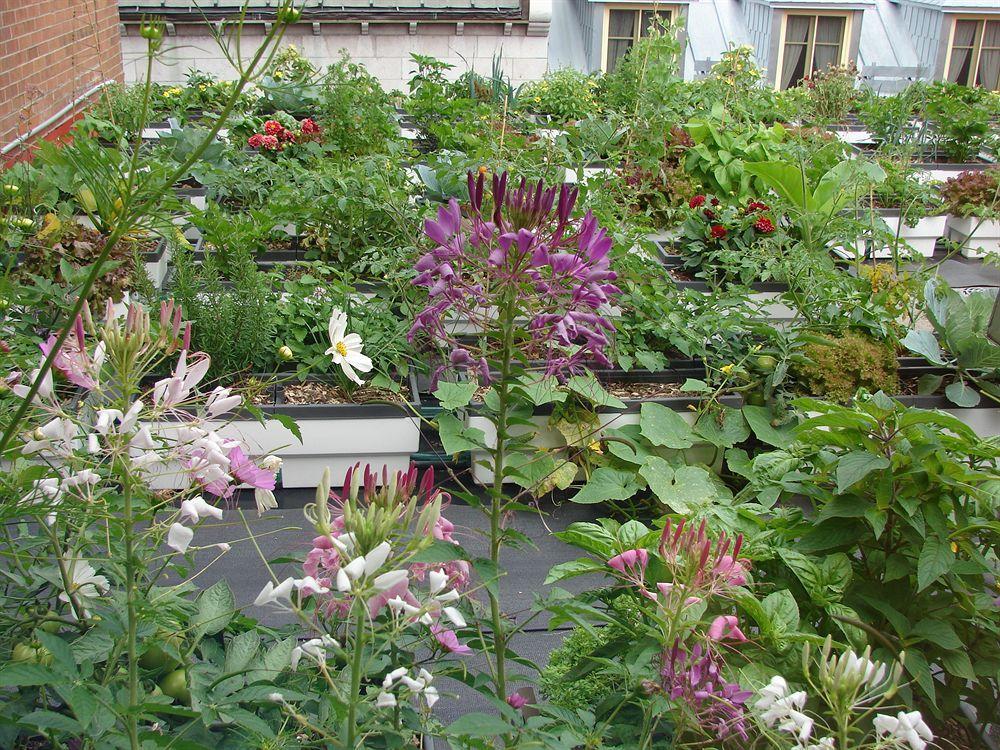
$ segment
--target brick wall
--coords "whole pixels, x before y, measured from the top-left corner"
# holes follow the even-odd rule
[[[101,81],[122,78],[122,71],[117,0],[3,0],[0,4],[0,147],[44,121]]]

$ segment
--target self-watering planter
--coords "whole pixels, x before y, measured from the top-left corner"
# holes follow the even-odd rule
[[[927,216],[919,219],[913,227],[901,221],[900,211],[896,209],[879,209],[878,213],[886,224],[890,232],[897,236],[900,241],[911,248],[914,254],[922,257],[929,258],[933,256],[936,244],[946,233],[946,215]],[[869,253],[873,258],[882,259],[894,257],[892,248],[888,246],[876,246],[869,241]],[[901,252],[907,249],[901,245]]]
[[[895,397],[902,403],[908,406],[924,409],[934,409],[944,411],[954,416],[972,429],[982,438],[994,437],[1000,434],[1000,404],[984,396],[976,407],[958,407],[943,395],[933,394],[931,395],[905,395]]]
[[[419,396],[412,376],[404,384],[411,391],[396,403],[289,404],[285,390],[292,382],[278,383],[276,411],[295,420],[302,434],[301,444],[283,426],[268,435],[269,439],[282,441],[285,445],[276,452],[283,458],[282,487],[311,487],[317,484],[325,468],[329,467],[335,484],[342,479],[347,469],[357,463],[369,464],[381,474],[381,466],[387,466],[390,474],[408,469],[411,455],[418,451],[420,438]]]
[[[639,424],[642,403],[657,403],[674,411],[686,422],[693,425],[697,420],[702,399],[696,396],[681,394],[667,396],[631,399],[622,399],[627,406],[624,410],[599,406],[596,411],[601,428],[593,437],[595,441],[603,434],[604,430]],[[542,450],[568,447],[565,437],[551,423],[553,404],[537,406],[529,419],[531,425],[515,425],[509,429],[514,436],[533,432],[532,446]],[[594,373],[606,388],[610,383],[651,384],[681,384],[688,377],[696,377],[696,374],[676,371],[655,372],[643,371],[599,371]],[[707,464],[718,468],[722,453],[710,444],[697,444],[680,452],[688,464]],[[493,422],[480,414],[481,404],[470,405],[467,421],[468,427],[483,430],[486,446],[496,446],[496,430]],[[484,450],[471,452],[473,480],[484,486],[493,482],[493,471],[480,463],[489,460],[489,454]],[[733,407],[741,407],[742,399],[736,395],[720,397],[720,403]]]
[[[967,217],[961,217],[950,215],[947,218],[947,231],[949,239],[962,245],[961,252],[963,256],[970,258],[982,258],[989,254],[1000,254],[1000,221],[983,219],[975,216]]]

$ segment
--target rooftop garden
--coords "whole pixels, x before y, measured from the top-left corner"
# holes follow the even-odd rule
[[[185,85],[134,84],[107,91],[75,126],[72,137],[0,172],[0,346],[5,364],[1,391],[0,746],[16,748],[408,748],[739,748],[842,750],[986,746],[1000,699],[998,552],[1000,345],[989,336],[1000,274],[1000,96],[951,84],[917,83],[890,97],[864,87],[853,67],[831,68],[787,92],[767,89],[747,47],[733,47],[703,80],[678,77],[679,44],[668,26],[639,41],[608,76],[557,70],[515,89],[498,61],[488,76],[415,55],[408,90],[389,92],[348,57],[320,71],[281,38],[298,11],[285,2],[258,49],[241,48],[242,20],[218,31],[238,77],[226,81],[192,70]],[[511,556],[529,560],[557,541],[570,555],[549,569],[526,610],[512,606]],[[519,523],[584,505],[592,517],[532,538]],[[540,631],[566,633],[545,664],[520,652]],[[153,61],[165,27],[151,20],[141,28]],[[296,543],[272,550],[270,516]],[[233,593],[254,570],[253,601]],[[450,520],[476,510],[471,528]]]

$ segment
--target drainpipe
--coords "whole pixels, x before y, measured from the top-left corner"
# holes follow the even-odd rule
[[[98,92],[110,85],[117,82],[110,79],[97,84],[41,123],[4,146],[0,151],[0,156],[5,155],[24,144],[36,135],[47,130],[64,119],[84,102]]]

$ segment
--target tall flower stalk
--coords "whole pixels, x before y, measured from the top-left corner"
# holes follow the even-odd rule
[[[503,490],[511,454],[523,447],[524,439],[512,435],[512,411],[518,401],[518,382],[532,371],[561,378],[592,365],[611,366],[605,351],[614,328],[607,315],[611,300],[618,294],[610,264],[611,240],[589,211],[581,219],[573,216],[578,190],[567,185],[549,188],[522,180],[516,188],[509,188],[507,174],[493,175],[490,193],[485,191],[485,176],[468,174],[469,203],[463,207],[454,199],[425,224],[425,233],[435,246],[417,260],[415,285],[427,289],[427,306],[417,314],[409,335],[410,340],[428,340],[442,356],[435,378],[447,369],[462,370],[493,390],[484,409],[496,428],[496,441],[487,448],[493,476],[489,491],[490,562],[497,571],[506,536],[502,521],[509,500]],[[508,694],[506,664],[510,635],[496,585],[487,586],[492,635],[491,662],[496,697],[503,702]],[[465,320],[481,333],[474,343],[460,341],[455,333],[458,320]]]

